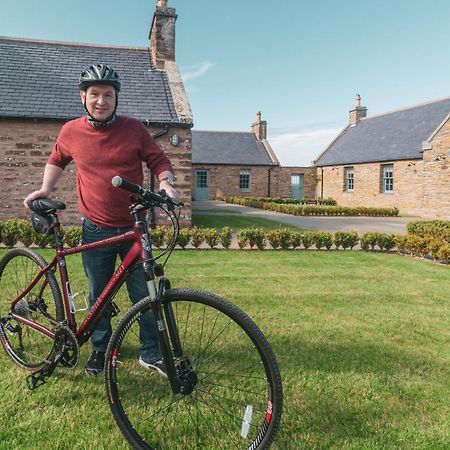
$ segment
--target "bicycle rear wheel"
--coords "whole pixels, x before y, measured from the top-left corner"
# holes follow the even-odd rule
[[[53,349],[53,339],[9,317],[11,310],[11,302],[27,289],[33,280],[46,265],[45,260],[38,254],[29,248],[18,248],[7,252],[0,261],[0,335],[3,346],[10,357],[20,366],[29,370],[38,370],[44,365]],[[16,303],[13,313],[33,321],[49,329],[53,329],[56,323],[64,319],[64,310],[60,290],[53,272],[47,272],[27,295]]]
[[[164,293],[163,304],[171,304],[177,324],[179,337],[184,351],[197,375],[198,380],[193,392],[188,395],[174,395],[167,379],[139,365],[139,336],[138,319],[143,312],[149,309],[150,301],[146,298],[134,306],[123,318],[114,332],[108,347],[105,366],[105,380],[109,403],[114,417],[122,432],[134,449],[186,450],[191,449],[223,450],[232,449],[267,449],[272,441],[279,424],[282,408],[282,383],[276,359],[264,335],[249,317],[236,307],[220,297],[201,291],[172,289]]]

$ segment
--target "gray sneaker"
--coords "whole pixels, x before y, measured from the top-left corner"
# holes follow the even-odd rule
[[[167,378],[166,368],[162,359],[160,359],[151,363],[144,361],[141,356],[139,359],[139,364],[143,367],[148,370],[155,370],[160,375],[166,378]]]

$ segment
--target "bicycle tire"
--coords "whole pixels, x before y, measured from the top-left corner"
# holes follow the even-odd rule
[[[150,298],[144,299],[132,307],[119,323],[109,342],[105,364],[105,383],[109,404],[114,418],[125,438],[134,449],[144,450],[155,449],[168,450],[195,449],[220,450],[237,449],[260,450],[269,448],[279,425],[282,411],[282,382],[276,358],[268,342],[258,327],[246,314],[224,299],[213,294],[201,291],[185,289],[171,289],[164,293],[162,302],[172,304],[183,349],[197,374],[198,380],[193,392],[189,395],[173,394],[167,379],[138,365],[139,339],[138,320],[141,314],[150,309]]]
[[[0,335],[3,346],[6,352],[16,364],[28,370],[35,371],[43,367],[51,355],[53,348],[53,339],[11,318],[8,322],[0,321]],[[43,257],[29,248],[16,248],[6,253],[0,261],[0,318],[6,317],[11,311],[11,302],[30,285],[33,279],[47,264]],[[60,289],[53,272],[49,271],[45,275],[27,295],[16,304],[14,312],[42,325],[50,329],[54,328],[55,323],[64,320],[64,309]]]

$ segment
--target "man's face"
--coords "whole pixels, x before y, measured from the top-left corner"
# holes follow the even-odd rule
[[[80,91],[81,101],[85,104],[88,111],[93,118],[99,121],[103,121],[112,115],[115,108],[116,96],[116,92],[113,86],[107,85],[95,85],[88,87],[86,91]]]

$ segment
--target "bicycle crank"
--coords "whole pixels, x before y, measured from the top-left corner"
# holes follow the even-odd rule
[[[71,329],[63,325],[61,325],[56,328],[55,332],[53,348],[45,365],[40,369],[34,372],[25,379],[30,390],[33,390],[42,385],[45,384],[47,377],[51,376],[59,362],[65,367],[73,367],[77,364],[79,357],[79,346],[75,335]]]

